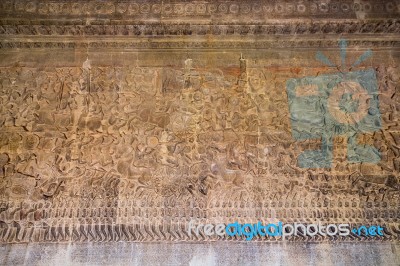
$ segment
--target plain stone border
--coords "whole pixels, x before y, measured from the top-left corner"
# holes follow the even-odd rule
[[[42,243],[16,244],[0,244],[0,265],[230,265],[321,265],[400,265],[400,243],[382,243],[378,242],[362,243],[349,243],[345,242],[335,243],[288,243],[224,242],[192,243],[166,243],[107,242],[109,243],[62,243],[58,244]]]

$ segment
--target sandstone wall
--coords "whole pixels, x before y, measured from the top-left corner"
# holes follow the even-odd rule
[[[354,234],[346,238],[317,235],[313,237],[292,237],[291,241],[399,241],[400,143],[399,1],[279,1],[273,2],[239,1],[56,1],[1,1],[0,9],[0,242],[163,241],[203,241],[220,239],[203,235],[197,237],[188,235],[188,222],[193,218],[204,223],[273,221],[310,223],[315,222],[378,225],[385,226],[385,236],[372,238]],[[256,239],[264,241],[276,241],[280,238]]]

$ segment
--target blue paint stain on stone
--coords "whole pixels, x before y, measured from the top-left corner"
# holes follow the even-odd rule
[[[379,109],[378,88],[375,70],[371,69],[366,70],[332,74],[313,77],[307,77],[296,79],[291,79],[287,81],[287,90],[289,105],[292,133],[293,137],[297,140],[321,139],[321,149],[304,151],[298,158],[298,166],[304,168],[330,168],[332,163],[333,140],[333,136],[344,135],[348,136],[348,161],[353,163],[364,162],[377,163],[381,159],[379,151],[375,148],[367,145],[361,145],[357,144],[357,134],[360,133],[378,131],[381,127],[381,119]],[[360,115],[360,119],[353,123],[347,123],[340,121],[330,111],[328,98],[330,97],[339,84],[345,84],[349,82],[359,84],[368,98],[368,108]],[[360,100],[352,93],[344,92],[338,100],[339,110],[345,114],[351,114],[359,112]],[[305,87],[315,88],[314,92],[303,95],[297,91]]]
[[[356,113],[359,107],[359,101],[354,99],[353,98],[353,93],[344,93],[341,98],[340,101],[339,105],[341,110],[348,113]]]

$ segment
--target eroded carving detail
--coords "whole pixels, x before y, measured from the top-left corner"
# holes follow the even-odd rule
[[[386,227],[384,240],[398,240],[400,231],[398,223],[400,194],[399,171],[399,144],[400,140],[398,91],[400,81],[397,67],[378,67],[377,74],[379,97],[384,130],[359,136],[358,142],[372,145],[380,151],[382,158],[378,164],[347,164],[346,139],[339,136],[334,139],[332,170],[297,168],[297,157],[303,150],[319,146],[318,140],[295,141],[291,135],[285,81],[296,72],[287,73],[272,68],[253,68],[242,58],[235,67],[205,69],[197,66],[195,61],[187,59],[181,67],[105,67],[93,66],[46,69],[23,67],[6,67],[0,69],[1,92],[0,141],[0,238],[2,242],[54,241],[185,240],[204,240],[211,239],[203,234],[200,238],[187,236],[187,223],[191,218],[212,222],[228,222],[233,218],[239,221],[277,219],[286,222],[341,221],[353,224],[378,223]],[[322,235],[307,239],[298,237],[293,240],[324,240]],[[311,75],[316,75],[322,70],[310,68],[306,70]]]

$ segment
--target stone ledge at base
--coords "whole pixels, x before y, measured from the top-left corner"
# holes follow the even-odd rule
[[[365,265],[400,265],[400,243],[317,243],[298,244],[294,243],[257,243],[253,242],[241,243],[212,242],[199,244],[177,243],[146,243],[116,242],[114,243],[56,244],[16,244],[0,245],[0,265],[7,265]]]

